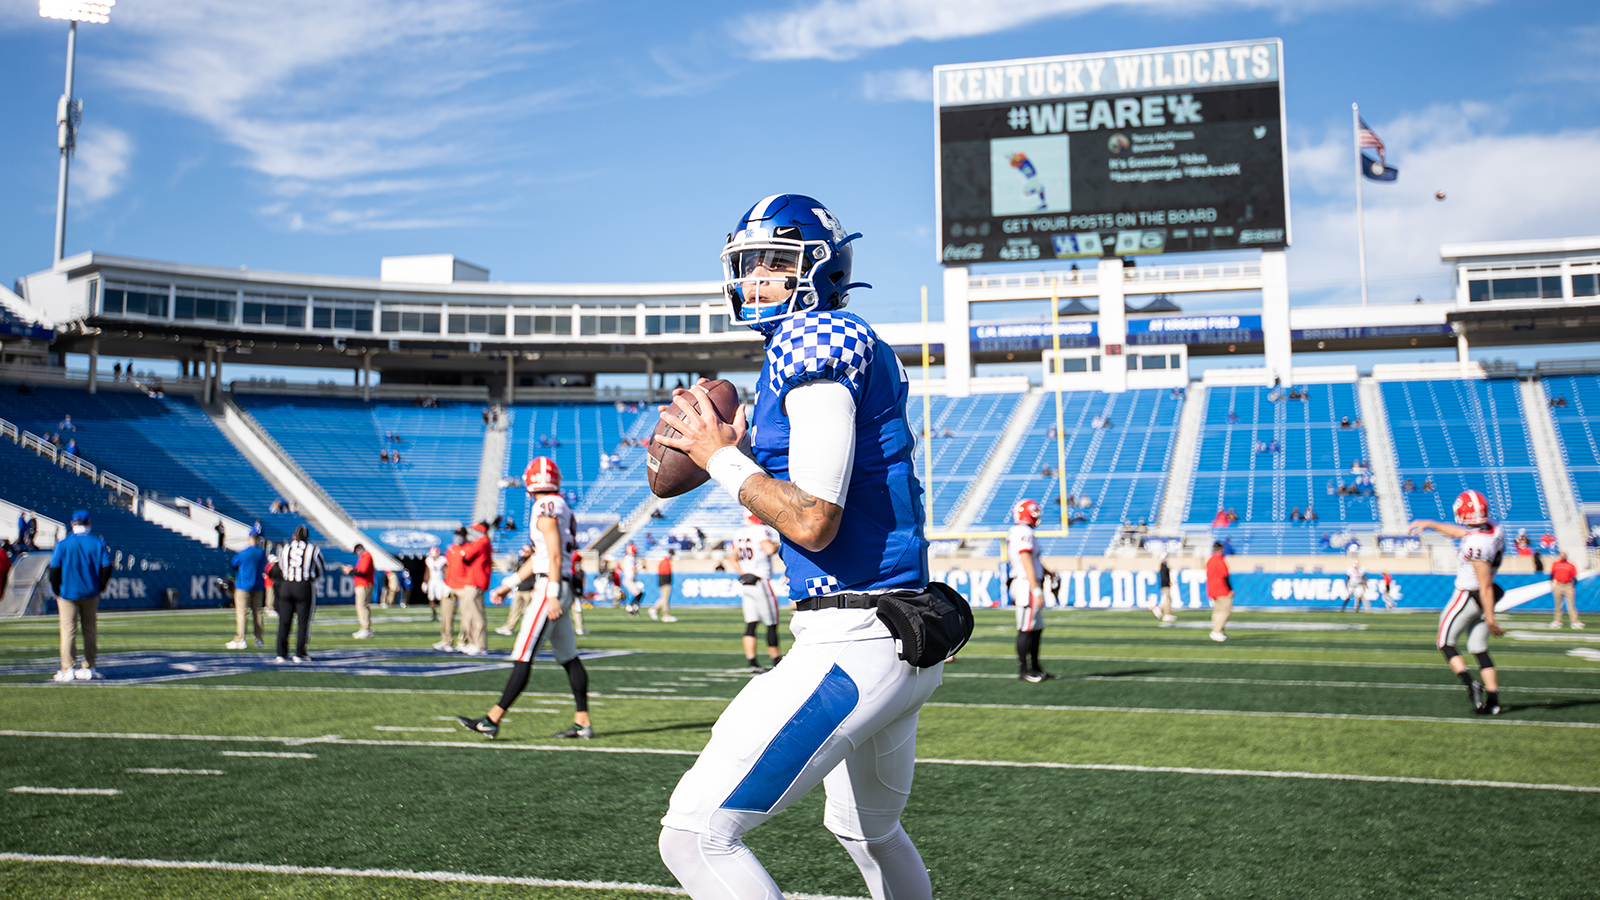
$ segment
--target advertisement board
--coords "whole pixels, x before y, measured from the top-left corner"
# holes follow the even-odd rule
[[[1282,249],[1290,243],[1280,40],[1269,39],[934,67],[937,159],[938,256],[944,264],[1136,255],[1246,248]]]

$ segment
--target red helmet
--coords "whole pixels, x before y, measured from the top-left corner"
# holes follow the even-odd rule
[[[1456,522],[1462,525],[1483,525],[1489,523],[1488,499],[1480,492],[1473,490],[1467,490],[1458,495],[1453,505],[1453,510]]]
[[[523,475],[526,489],[529,493],[542,493],[559,491],[561,482],[561,473],[554,460],[548,457],[537,457],[530,461]]]
[[[1012,514],[1014,522],[1032,527],[1038,524],[1042,510],[1040,504],[1034,499],[1024,499],[1017,502],[1012,510]]]

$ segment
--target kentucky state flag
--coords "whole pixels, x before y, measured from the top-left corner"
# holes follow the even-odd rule
[[[1385,150],[1384,144],[1363,120],[1358,119],[1359,125],[1357,136],[1361,162],[1361,173],[1370,180],[1392,182],[1397,180],[1398,169],[1388,166],[1384,158]],[[1376,157],[1369,155],[1368,150],[1374,151]]]

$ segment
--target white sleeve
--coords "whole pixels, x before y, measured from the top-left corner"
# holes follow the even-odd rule
[[[789,463],[790,479],[795,485],[813,496],[838,506],[844,506],[853,467],[856,405],[848,387],[835,381],[817,380],[792,389],[784,400],[790,424]]]

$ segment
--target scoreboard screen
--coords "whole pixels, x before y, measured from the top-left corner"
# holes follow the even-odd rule
[[[938,160],[936,180],[940,261],[948,265],[1250,248],[1282,249],[1289,244],[1288,202],[1281,41],[1274,39],[935,67],[934,71]]]

